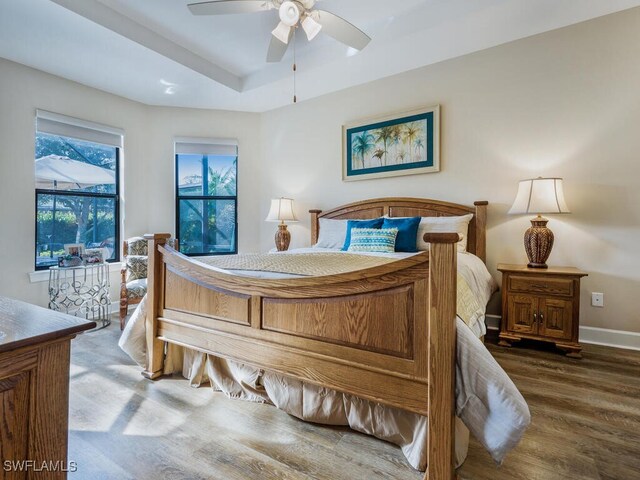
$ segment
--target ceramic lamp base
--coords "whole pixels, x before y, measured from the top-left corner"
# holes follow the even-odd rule
[[[275,244],[278,251],[284,251],[288,250],[290,243],[291,235],[287,228],[287,224],[278,224],[278,230],[275,235]]]
[[[525,251],[529,260],[528,268],[548,268],[546,262],[551,252],[554,242],[554,236],[552,231],[545,226],[549,220],[539,215],[530,221],[532,225],[525,233],[524,238]]]

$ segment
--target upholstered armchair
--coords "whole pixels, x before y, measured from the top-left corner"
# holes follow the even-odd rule
[[[123,261],[121,271],[120,306],[120,323],[121,331],[124,327],[124,321],[128,310],[128,306],[140,303],[147,290],[148,241],[142,237],[133,237],[123,241]]]
[[[124,327],[129,305],[139,304],[147,292],[148,243],[146,239],[142,237],[133,237],[123,242],[123,261],[121,271],[120,306],[120,326],[122,331]],[[178,250],[179,246],[178,240],[172,238],[167,241],[168,245]]]

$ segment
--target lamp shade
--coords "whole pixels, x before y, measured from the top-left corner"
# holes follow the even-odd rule
[[[291,32],[291,28],[282,22],[280,22],[277,26],[272,32],[272,35],[285,44],[288,44]]]
[[[520,181],[518,191],[514,202],[508,214],[525,214],[529,213],[540,214],[570,213],[564,197],[562,178],[545,178],[540,177],[533,179],[529,179]]]
[[[268,214],[265,220],[267,221],[280,222],[298,222],[293,209],[293,199],[287,198],[271,199],[271,206]]]
[[[302,22],[302,27],[306,34],[309,41],[313,40],[318,34],[322,30],[322,25],[318,23],[318,22],[309,15],[307,15]]]

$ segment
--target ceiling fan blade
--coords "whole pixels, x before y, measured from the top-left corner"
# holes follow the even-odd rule
[[[322,10],[315,10],[314,12],[317,16],[317,20],[322,26],[322,31],[337,40],[345,44],[358,50],[361,50],[367,46],[371,38],[355,26],[350,23],[346,20],[332,13]]]
[[[267,56],[267,62],[272,63],[276,63],[281,61],[285,54],[289,46],[290,45],[282,42],[274,36],[272,34]],[[292,28],[288,39],[291,40],[293,30]]]
[[[267,0],[216,0],[189,4],[188,7],[193,15],[216,15],[237,14],[250,13],[268,10],[272,8],[271,2]]]

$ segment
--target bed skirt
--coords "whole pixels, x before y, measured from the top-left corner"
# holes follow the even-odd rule
[[[424,470],[426,466],[427,421],[425,417],[344,394],[210,355],[170,344],[165,344],[165,355],[163,370],[165,374],[182,373],[194,387],[209,383],[214,390],[224,392],[228,397],[272,404],[301,419],[313,422],[335,425],[344,425],[399,445],[411,465],[418,470]],[[530,423],[531,418],[527,404],[515,385],[475,334],[459,317],[457,321],[456,382],[456,465],[460,465],[466,456],[470,431],[496,461],[499,465],[509,451],[518,444]],[[118,345],[144,369],[146,360],[145,320],[146,314],[146,297],[129,320]]]
[[[166,344],[164,368],[164,374],[181,373],[193,387],[208,385],[215,391],[221,392],[230,398],[273,405],[289,414],[302,420],[325,425],[348,426],[352,429],[398,445],[412,467],[421,471],[426,470],[428,419],[424,416],[365,400],[351,395],[345,394],[211,355],[172,344]],[[132,316],[118,344],[135,362],[144,367],[145,361],[145,334],[144,329],[145,299]],[[457,416],[455,426],[455,459],[456,467],[460,466],[466,458],[469,442],[469,430]]]

